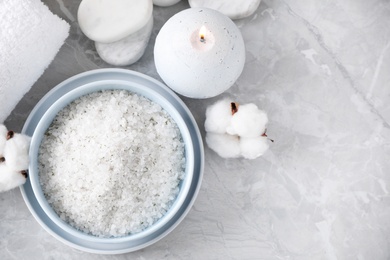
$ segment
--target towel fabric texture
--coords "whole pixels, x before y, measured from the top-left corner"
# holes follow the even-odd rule
[[[69,24],[54,14],[39,0],[0,0],[0,124],[4,121],[12,111],[20,100],[42,74],[54,58],[67,37],[69,32]]]

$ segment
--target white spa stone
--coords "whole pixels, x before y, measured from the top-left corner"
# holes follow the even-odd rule
[[[95,42],[95,46],[98,53],[101,58],[106,62],[112,65],[117,66],[125,66],[130,65],[138,61],[143,55],[148,44],[151,34],[153,27],[153,16],[151,16],[147,24],[142,28],[138,31],[128,36],[121,40],[111,43],[103,43]]]
[[[80,28],[85,35],[92,40],[103,43],[109,43],[117,41],[127,36],[136,32],[146,25],[152,14],[153,7],[152,0],[145,0],[141,1],[133,0],[117,0],[113,1],[109,0],[83,0],[80,4],[78,10],[78,20]]]
[[[181,1],[179,0],[153,0],[153,4],[158,6],[165,7],[173,5]]]
[[[226,15],[232,19],[239,19],[247,17],[253,14],[257,9],[261,1],[262,0],[239,0],[241,1],[233,0],[215,0],[211,1],[207,0],[189,0],[190,7],[203,7],[213,9],[218,11]]]
[[[154,53],[155,65],[158,73],[165,83],[176,92],[182,95],[193,98],[209,98],[220,94],[230,88],[235,82],[240,75],[243,69],[245,61],[245,48],[243,39],[240,31],[234,23],[226,16],[217,11],[206,8],[191,8],[180,12],[173,16],[164,24],[156,38]]]

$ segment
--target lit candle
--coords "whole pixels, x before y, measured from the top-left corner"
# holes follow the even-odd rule
[[[215,43],[215,39],[213,34],[209,31],[205,25],[202,25],[199,30],[200,31],[195,30],[191,38],[191,42],[194,49],[204,52],[209,50],[213,47]]]
[[[154,51],[155,65],[158,73],[165,83],[176,92],[182,95],[193,98],[206,98],[218,95],[225,91],[232,86],[240,75],[243,69],[245,61],[245,46],[240,32],[236,25],[226,16],[214,10],[203,8],[191,8],[178,13],[168,20],[161,29],[157,36]]]

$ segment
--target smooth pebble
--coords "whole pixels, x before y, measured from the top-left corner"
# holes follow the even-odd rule
[[[203,7],[213,9],[219,11],[227,16],[232,19],[239,19],[247,17],[253,14],[257,9],[261,1],[262,0],[243,0],[239,1],[233,0],[216,0],[212,1],[202,0],[189,0],[190,7]]]
[[[125,66],[130,65],[138,61],[143,55],[148,44],[151,34],[153,27],[153,17],[151,17],[148,22],[145,26],[135,33],[128,36],[121,40],[111,43],[103,43],[95,42],[95,46],[98,53],[101,58],[106,62],[112,65],[117,66]]]

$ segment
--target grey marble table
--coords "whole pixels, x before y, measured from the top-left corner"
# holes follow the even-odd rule
[[[264,0],[253,16],[236,22],[242,32],[246,45],[246,62],[243,74],[229,91],[215,98],[200,100],[183,98],[195,117],[204,137],[205,108],[223,96],[229,96],[241,103],[252,102],[267,111],[270,119],[268,134],[275,141],[264,156],[256,160],[222,159],[206,147],[206,161],[204,178],[198,198],[185,220],[169,235],[155,244],[137,252],[113,256],[88,254],[66,246],[49,235],[35,220],[28,210],[18,189],[0,194],[0,259],[248,259],[390,259],[390,10],[390,2],[386,0],[336,0],[322,1]],[[57,84],[75,74],[93,69],[111,67],[99,58],[92,42],[83,35],[78,26],[76,16],[79,0],[45,0],[50,10],[71,24],[70,35],[55,59],[6,121],[7,127],[20,131],[29,113],[42,96]],[[153,48],[156,34],[167,19],[189,5],[185,0],[174,6],[154,9],[155,23],[151,40],[142,59],[135,64],[125,68],[144,73],[160,80],[153,62]]]

